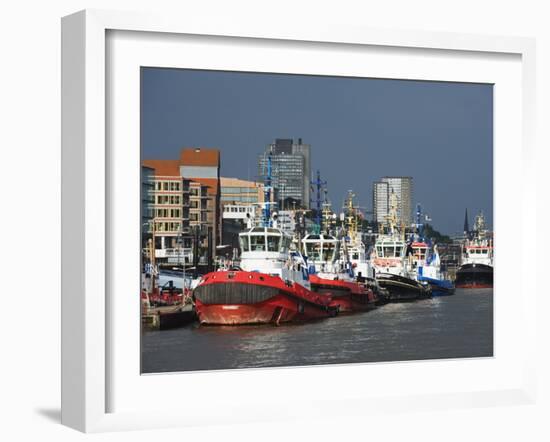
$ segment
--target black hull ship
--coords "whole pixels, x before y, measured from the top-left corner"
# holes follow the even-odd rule
[[[456,274],[455,286],[458,288],[468,289],[479,288],[493,288],[493,256],[494,252],[492,239],[485,227],[485,221],[482,211],[476,216],[474,228],[472,232],[465,232],[468,236],[463,249],[462,260],[462,264]],[[467,230],[467,226],[465,226],[465,231]]]
[[[465,264],[457,271],[456,275],[455,286],[458,288],[493,288],[493,267],[482,264]]]
[[[428,284],[424,285],[417,281],[403,276],[387,273],[389,274],[376,274],[377,281],[380,287],[386,290],[385,296],[384,297],[387,302],[406,301],[413,301],[419,299],[426,299],[431,297],[431,289]]]

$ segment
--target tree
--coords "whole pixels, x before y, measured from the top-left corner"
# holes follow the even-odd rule
[[[432,239],[434,242],[442,244],[447,244],[452,243],[452,239],[448,236],[442,234],[436,230],[429,224],[425,224],[424,227],[424,232],[423,232],[425,237],[428,238]]]

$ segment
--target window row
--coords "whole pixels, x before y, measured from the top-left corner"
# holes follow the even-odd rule
[[[182,226],[183,225],[179,222],[156,222],[155,225],[155,230],[157,233],[160,232],[181,232]]]
[[[167,204],[172,205],[181,205],[182,203],[182,197],[178,195],[156,195],[156,204],[167,205]]]
[[[154,186],[155,190],[158,191],[180,191],[181,189],[181,185],[182,183],[178,181],[155,181]]]
[[[241,193],[250,194],[256,194],[258,193],[258,189],[253,187],[222,187],[221,190],[222,195],[225,194],[237,194]]]
[[[271,252],[280,252],[285,253],[289,250],[291,239],[287,237],[264,235],[244,235],[239,237],[240,246],[242,252],[262,252],[266,251]]]
[[[183,210],[179,209],[178,209],[156,208],[156,217],[159,218],[180,218],[182,215],[182,211]]]

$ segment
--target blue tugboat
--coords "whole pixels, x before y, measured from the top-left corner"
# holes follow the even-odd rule
[[[421,206],[417,203],[416,220],[416,233],[411,235],[407,248],[408,263],[411,270],[415,275],[415,279],[420,282],[429,284],[432,292],[432,296],[446,296],[455,294],[455,288],[452,281],[444,278],[441,272],[440,265],[440,260],[437,245],[432,245],[430,240],[423,237],[423,228]]]

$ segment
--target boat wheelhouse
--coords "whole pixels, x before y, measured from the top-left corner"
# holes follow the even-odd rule
[[[493,260],[493,248],[491,243],[487,240],[479,243],[468,244],[464,246],[463,264],[481,264],[489,266],[492,266]]]
[[[382,235],[377,240],[374,247],[371,259],[374,267],[377,273],[385,273],[403,276],[405,271],[404,266],[404,260],[406,248],[404,241],[393,236],[386,236]]]
[[[339,241],[334,236],[327,234],[307,234],[302,241],[302,246],[309,262],[315,266],[315,271],[319,272],[332,271],[335,264],[338,258],[339,246]]]
[[[244,270],[249,271],[265,272],[271,274],[281,275],[281,271],[288,259],[292,239],[290,235],[280,229],[272,227],[251,227],[239,234],[239,243],[241,250],[241,263],[240,267]]]

